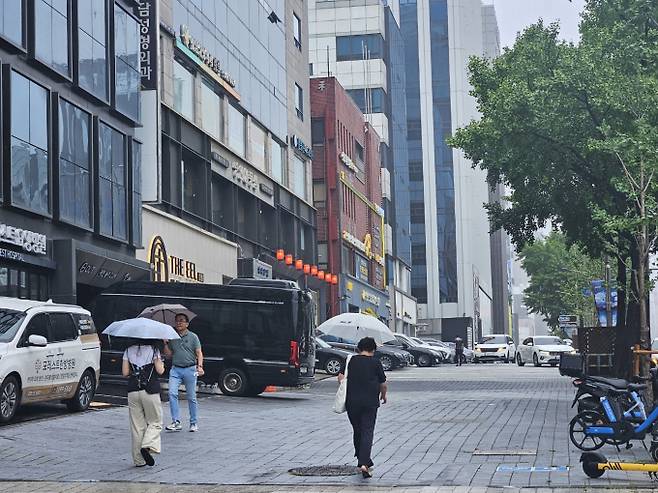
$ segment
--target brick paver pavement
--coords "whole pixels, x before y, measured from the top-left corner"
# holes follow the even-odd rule
[[[336,491],[365,486],[399,487],[395,491],[424,492],[485,491],[486,487],[547,488],[589,487],[588,491],[652,486],[647,476],[641,473],[612,472],[597,480],[589,480],[582,472],[578,460],[581,453],[569,443],[566,426],[573,413],[570,407],[573,391],[569,379],[559,376],[554,368],[519,368],[513,365],[473,365],[457,368],[451,366],[390,372],[390,400],[379,412],[374,449],[375,477],[366,483],[360,476],[336,477],[302,477],[290,475],[289,469],[302,466],[352,464],[351,429],[345,416],[330,411],[337,382],[332,379],[321,382],[308,391],[271,393],[259,398],[211,397],[200,402],[200,433],[177,432],[163,434],[163,452],[154,468],[134,468],[130,460],[127,409],[122,407],[17,424],[0,428],[0,480],[31,480],[61,482],[72,491],[103,492],[105,486],[88,482],[124,481],[121,491],[133,491],[130,482],[159,483],[163,484],[137,486],[135,491],[172,491],[165,484],[177,484],[180,492],[185,484],[206,484],[192,491],[328,491]],[[648,460],[648,455],[638,442],[632,450],[619,453],[612,447],[602,449],[606,456],[626,460]],[[537,468],[556,466],[564,469],[551,472],[523,472],[533,466]],[[278,485],[253,489],[241,485]],[[235,485],[229,490],[207,485]]]

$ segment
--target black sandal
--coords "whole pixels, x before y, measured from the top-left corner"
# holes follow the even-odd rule
[[[367,466],[362,466],[361,465],[360,470],[364,479],[372,478],[372,475],[369,470]]]

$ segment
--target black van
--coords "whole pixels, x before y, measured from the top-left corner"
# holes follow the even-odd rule
[[[223,394],[234,396],[259,395],[268,386],[300,386],[312,382],[314,377],[315,349],[313,338],[315,327],[315,304],[308,292],[299,289],[252,286],[237,286],[137,281],[130,281],[115,284],[96,297],[90,308],[99,333],[113,321],[136,317],[144,308],[162,303],[183,305],[196,314],[188,328],[199,336],[203,349],[205,375],[199,379],[208,384],[218,383]],[[102,352],[101,371],[103,375],[120,375],[123,341],[101,335]]]

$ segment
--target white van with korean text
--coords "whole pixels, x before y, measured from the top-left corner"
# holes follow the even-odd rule
[[[0,423],[10,422],[21,404],[48,401],[63,401],[71,411],[83,411],[87,409],[95,394],[100,372],[100,343],[89,311],[78,306],[0,297]]]

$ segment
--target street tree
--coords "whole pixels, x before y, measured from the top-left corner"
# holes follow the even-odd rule
[[[561,315],[578,315],[586,326],[592,326],[596,324],[595,320],[596,314],[592,297],[583,295],[583,290],[591,287],[591,281],[601,277],[602,269],[602,260],[593,259],[586,254],[576,244],[568,245],[564,234],[554,230],[549,236],[526,245],[519,255],[522,266],[530,278],[528,287],[524,291],[524,303],[531,313],[540,314],[556,336],[560,334],[558,318]]]
[[[525,30],[517,39],[515,45],[493,61],[475,57],[470,64],[470,81],[482,118],[457,131],[450,144],[462,149],[475,165],[487,171],[490,184],[503,183],[511,190],[507,208],[492,203],[488,207],[493,229],[504,227],[519,249],[533,241],[534,232],[549,221],[563,231],[568,241],[579,244],[588,255],[597,258],[606,253],[617,257],[619,280],[623,288],[628,263],[631,269],[629,314],[637,313],[637,339],[647,348],[649,341],[646,302],[649,280],[647,262],[658,237],[658,176],[658,84],[658,3],[652,0],[588,0],[581,25],[581,40],[577,45],[560,41],[557,24],[544,25],[541,21]],[[625,311],[621,300],[622,324]]]

